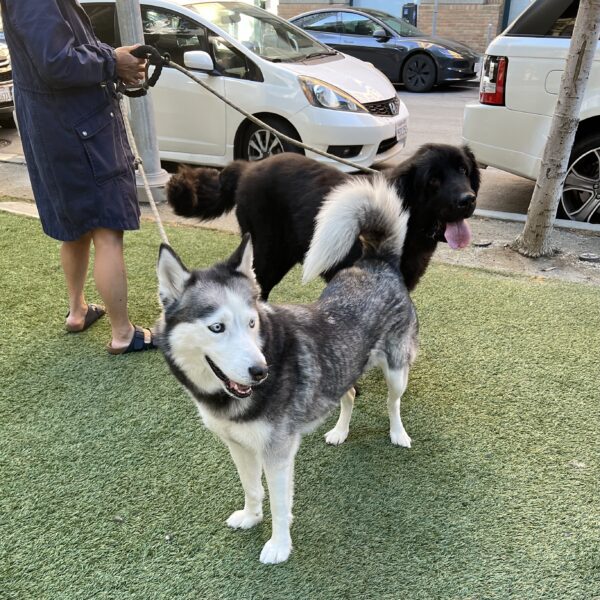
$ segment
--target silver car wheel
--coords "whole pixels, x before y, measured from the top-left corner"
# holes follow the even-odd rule
[[[248,140],[247,148],[248,158],[249,161],[258,161],[273,155],[285,152],[282,142],[276,135],[269,131],[264,129],[259,129],[252,133],[252,134]]]
[[[575,160],[568,170],[563,189],[561,201],[562,207],[568,218],[579,221],[590,222],[600,221],[600,148],[595,148],[583,154]]]

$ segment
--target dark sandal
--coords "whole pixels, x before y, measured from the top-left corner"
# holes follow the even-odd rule
[[[107,346],[107,351],[113,355],[117,355],[134,352],[137,352],[154,349],[157,347],[154,343],[154,338],[152,330],[134,325],[134,333],[131,342],[126,348],[116,349],[109,344]]]
[[[106,312],[103,306],[89,303],[88,306],[83,325],[82,327],[76,328],[65,324],[65,329],[70,333],[77,333],[82,332],[86,330],[98,320],[103,316],[104,316]],[[68,319],[70,312],[66,316]]]

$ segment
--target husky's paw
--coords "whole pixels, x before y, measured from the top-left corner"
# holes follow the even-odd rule
[[[343,443],[347,438],[348,434],[348,430],[344,431],[338,430],[336,427],[325,434],[325,439],[327,444],[334,445],[339,445]]]
[[[255,513],[243,510],[239,510],[232,513],[225,523],[230,527],[236,529],[248,529],[253,527],[262,521],[263,517],[262,513]]]
[[[403,447],[410,448],[411,446],[411,439],[408,435],[404,429],[400,431],[390,431],[390,436],[392,444]]]
[[[291,541],[277,543],[271,538],[264,546],[261,552],[260,558],[260,562],[264,564],[276,564],[284,562],[288,559],[291,552],[292,546]]]

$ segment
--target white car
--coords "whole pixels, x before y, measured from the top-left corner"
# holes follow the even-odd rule
[[[480,102],[466,105],[463,128],[463,138],[471,147],[480,162],[536,181],[540,169],[541,159],[555,108],[562,74],[564,70],[579,2],[570,0],[536,0],[520,15],[512,25],[491,43],[486,52],[480,90]],[[561,200],[559,215],[582,221],[600,223],[600,46],[596,53],[580,114],[580,121]]]
[[[168,52],[172,60],[195,70],[196,75],[229,99],[278,130],[305,143],[367,167],[394,158],[402,149],[406,141],[408,112],[388,79],[369,64],[342,54],[318,42],[298,28],[274,15],[244,2],[191,2],[183,0],[145,0],[141,7],[145,39],[162,53]],[[275,153],[300,150],[259,127],[175,69],[165,68],[159,81],[152,91],[161,160],[218,166],[226,165],[235,158],[258,160]],[[114,0],[81,0],[81,4],[89,15],[98,37],[113,46],[120,46]],[[349,168],[330,160],[345,171]],[[306,153],[324,161],[318,154]]]

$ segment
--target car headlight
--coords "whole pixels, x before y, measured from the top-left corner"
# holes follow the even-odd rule
[[[460,60],[464,58],[462,54],[444,47],[440,47],[440,52],[447,57]]]
[[[313,106],[337,110],[356,112],[369,112],[366,108],[351,96],[345,92],[336,87],[314,78],[302,76],[298,78],[302,89],[307,99]]]

